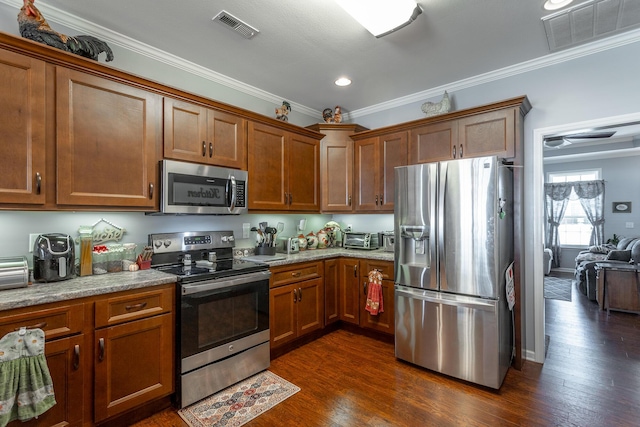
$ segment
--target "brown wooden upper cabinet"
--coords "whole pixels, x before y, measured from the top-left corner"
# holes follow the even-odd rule
[[[427,124],[410,130],[409,147],[409,164],[424,163],[463,158],[496,155],[506,158],[512,158],[515,154],[515,122],[518,109],[514,108],[488,112],[452,120]]]
[[[0,203],[45,204],[44,179],[50,179],[45,174],[45,62],[0,49],[0,103],[2,111],[0,115],[0,183]]]
[[[354,208],[353,172],[354,168],[354,141],[349,137],[356,132],[368,130],[356,124],[340,124],[323,123],[311,125],[307,127],[325,135],[320,144],[320,172],[321,212],[352,212]]]
[[[248,168],[249,172],[248,193],[249,197],[248,204],[249,209],[260,210],[293,211],[311,211],[318,212],[320,208],[319,181],[319,140],[303,135],[299,135],[279,128],[256,122],[249,122],[248,129]]]
[[[246,120],[235,115],[192,103],[164,97],[164,158],[215,165],[246,170],[247,166],[246,141]]]
[[[160,141],[161,100],[159,95],[108,79],[56,66],[56,121],[57,151],[57,205],[72,205],[141,208],[148,210],[158,210],[159,191],[157,179]]]
[[[407,131],[402,131],[355,141],[355,211],[393,212],[394,208],[395,180],[394,167],[407,165]]]

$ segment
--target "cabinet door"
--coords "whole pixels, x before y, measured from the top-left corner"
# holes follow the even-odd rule
[[[298,289],[295,283],[290,285],[282,286],[270,290],[270,324],[271,346],[272,349],[276,348],[293,340],[297,337],[297,329],[296,308],[294,298],[294,289]]]
[[[26,422],[16,421],[8,424],[9,427],[63,426],[81,426],[83,422],[83,409],[87,352],[87,347],[85,343],[85,336],[81,335],[45,342],[45,353],[48,367],[52,378],[56,402],[55,405],[37,418]]]
[[[353,172],[354,144],[348,135],[334,131],[326,136],[321,142],[321,155],[320,159],[321,167],[320,173],[321,179],[321,210],[324,212],[351,212],[353,209]]]
[[[379,205],[377,206],[379,211],[383,211],[394,212],[395,182],[395,167],[407,165],[408,158],[407,149],[407,132],[398,132],[392,134],[379,137],[379,143],[381,167]]]
[[[453,152],[455,146],[457,148],[458,136],[458,127],[456,121],[446,121],[427,125],[411,130],[409,138],[409,164],[414,164],[434,162],[444,160],[449,160],[457,157],[458,153]]]
[[[207,161],[208,148],[207,141],[207,109],[201,106],[169,98],[164,98],[163,102],[164,108],[164,126],[163,130],[164,138],[164,157],[171,159],[196,162],[202,163]]]
[[[318,140],[308,137],[289,133],[288,150],[289,150],[288,159],[289,165],[288,169],[289,177],[288,183],[289,203],[288,209],[298,211],[311,211],[320,212],[319,173],[320,145]]]
[[[285,132],[279,129],[257,123],[250,122],[248,128],[248,168],[249,172],[248,193],[248,208],[260,210],[288,210],[288,203],[289,172],[287,168],[289,162]]]
[[[357,259],[344,258],[339,260],[340,275],[339,292],[340,316],[340,320],[358,325],[360,309],[359,304],[360,287],[359,272],[359,263]]]
[[[209,109],[208,114],[207,126],[208,128],[207,155],[210,163],[214,165],[247,170],[247,159],[246,120],[232,114],[217,110]]]
[[[340,319],[339,312],[339,294],[340,272],[339,262],[338,259],[324,260],[324,279],[325,301],[324,307],[325,313],[325,325],[328,325],[337,321]]]
[[[95,331],[95,354],[94,421],[99,422],[157,398],[171,394],[174,389],[173,384],[174,348],[173,317],[170,313],[130,322],[101,329]]]
[[[110,80],[59,67],[56,69],[57,145],[57,204],[62,205],[109,206],[132,207],[158,209],[157,166],[159,145],[160,107],[160,97],[155,94]]]
[[[393,262],[374,260],[360,260],[361,282],[365,288],[360,306],[361,310],[360,317],[360,327],[376,330],[385,333],[393,334],[395,329],[394,290],[394,266]],[[384,307],[384,311],[374,316],[365,310],[368,287],[368,272],[374,269],[381,271],[383,277],[382,286],[382,295]]]
[[[296,306],[297,314],[297,333],[299,337],[324,327],[324,288],[322,278],[310,280],[298,283],[293,286],[298,289]]]
[[[379,204],[379,172],[380,174],[379,162],[378,137],[355,141],[355,182],[356,194],[355,211],[372,211],[376,210]]]
[[[45,204],[45,195],[42,180],[48,178],[45,174],[45,66],[44,62],[0,49],[0,103],[2,110],[0,117],[0,186],[0,203]]]
[[[459,119],[460,147],[461,152],[459,157],[476,157],[490,155],[497,155],[508,158],[515,156],[515,119],[518,109],[507,109],[498,111],[480,114],[475,116]]]

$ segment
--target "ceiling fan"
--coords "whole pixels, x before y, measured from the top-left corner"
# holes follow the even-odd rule
[[[586,140],[597,139],[604,139],[609,138],[614,135],[617,131],[607,131],[603,132],[586,132],[571,134],[554,136],[546,137],[544,140],[544,145],[549,148],[559,148],[564,147],[571,144],[575,142]]]

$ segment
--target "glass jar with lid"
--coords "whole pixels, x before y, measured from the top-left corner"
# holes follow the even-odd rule
[[[123,243],[122,266],[122,271],[129,271],[132,265],[136,264],[136,249],[137,245],[134,243]]]
[[[108,252],[107,271],[108,273],[121,272],[122,270],[122,266],[123,248],[122,244],[113,244],[108,246]]]

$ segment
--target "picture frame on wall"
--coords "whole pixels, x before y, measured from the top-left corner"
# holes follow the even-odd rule
[[[612,205],[612,212],[615,213],[631,213],[632,211],[632,203],[628,201],[624,201],[626,202],[613,202]]]

